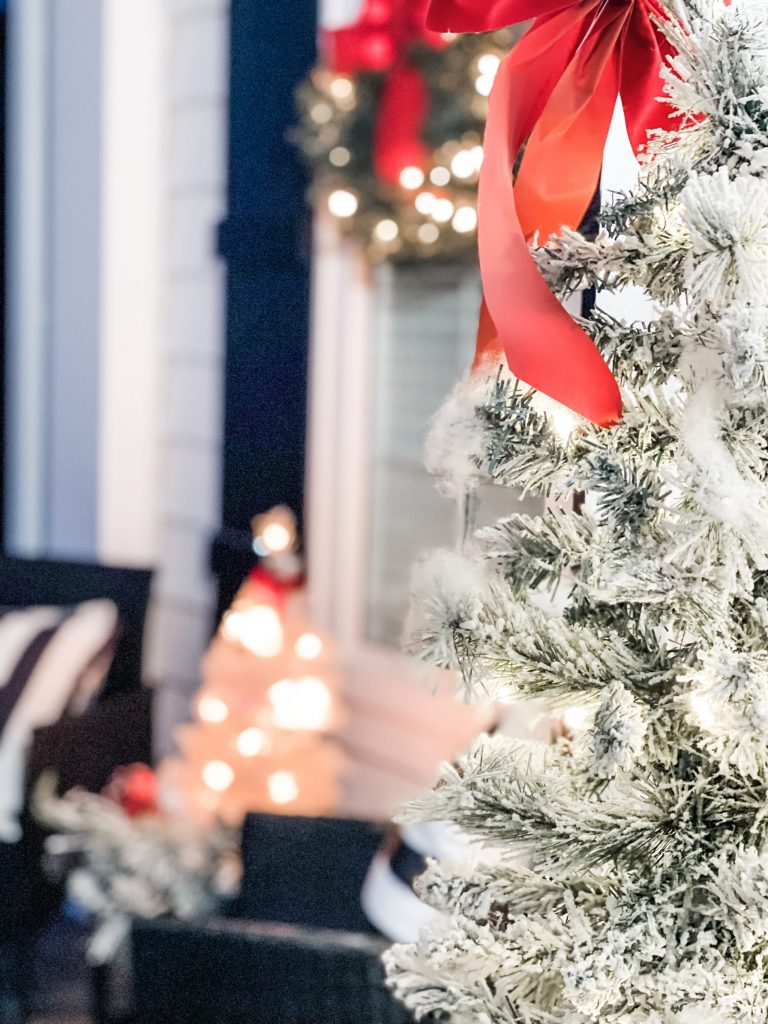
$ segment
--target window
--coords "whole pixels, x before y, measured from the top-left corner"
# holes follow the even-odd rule
[[[406,611],[411,567],[422,551],[456,544],[464,528],[462,509],[438,493],[423,464],[423,448],[429,420],[471,363],[480,297],[479,275],[473,267],[430,266],[380,267],[373,277],[373,310],[370,444],[365,636],[368,641],[387,645],[398,644]],[[479,523],[490,522],[511,511],[509,490],[491,487],[482,489],[477,514]],[[525,510],[539,510],[539,503],[534,498],[524,503]]]

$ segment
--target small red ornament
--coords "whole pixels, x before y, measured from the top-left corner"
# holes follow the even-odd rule
[[[104,790],[104,795],[118,804],[128,817],[137,817],[148,814],[158,814],[158,781],[155,772],[145,764],[138,763],[118,768],[111,777]]]

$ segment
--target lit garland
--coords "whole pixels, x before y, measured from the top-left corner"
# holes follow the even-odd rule
[[[358,239],[372,261],[390,260],[409,261],[425,259],[468,260],[476,259],[477,185],[482,158],[482,135],[487,109],[487,99],[500,61],[518,36],[513,29],[486,34],[453,38],[440,50],[416,42],[409,52],[410,61],[424,77],[430,103],[421,134],[429,155],[429,167],[403,166],[396,184],[385,182],[376,172],[373,158],[374,136],[385,74],[366,72],[354,76],[337,74],[320,65],[297,92],[302,122],[294,138],[313,169],[312,201],[329,209],[344,234]]]

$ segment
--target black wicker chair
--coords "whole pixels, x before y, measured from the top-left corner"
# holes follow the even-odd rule
[[[406,1024],[411,1018],[385,987],[381,956],[388,944],[366,921],[359,899],[363,878],[382,837],[381,827],[361,821],[253,815],[246,820],[243,837],[244,877],[241,894],[231,910],[235,916],[198,924],[136,921],[133,931],[133,962],[136,1009],[139,1024],[377,1024]]]

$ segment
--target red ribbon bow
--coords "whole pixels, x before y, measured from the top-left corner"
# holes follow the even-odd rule
[[[362,16],[353,26],[328,33],[326,39],[329,66],[338,74],[356,74],[364,71],[388,73],[381,97],[373,139],[373,162],[377,175],[389,184],[397,184],[404,167],[414,166],[424,171],[428,168],[428,154],[422,138],[422,127],[428,111],[429,97],[421,72],[410,63],[409,52],[414,42],[423,42],[435,47],[443,46],[444,42],[439,34],[428,32],[424,25],[427,0],[366,0]]]
[[[482,33],[535,17],[533,25],[500,66],[489,101],[479,193],[479,253],[485,300],[478,332],[478,361],[504,351],[511,371],[522,380],[603,427],[617,424],[623,409],[618,384],[590,338],[573,321],[547,286],[528,251],[528,242],[537,230],[543,239],[565,226],[578,228],[598,185],[606,138],[618,95],[621,99],[630,139],[636,152],[644,145],[649,128],[659,127],[667,115],[657,100],[663,90],[659,71],[671,48],[653,20],[669,18],[657,0],[430,0],[427,25],[438,31]],[[512,169],[524,143],[526,148],[514,186]]]

